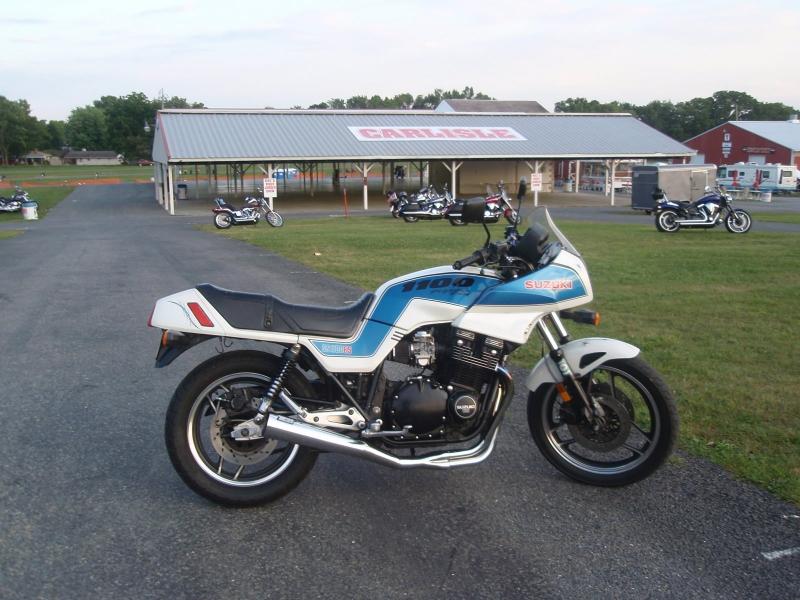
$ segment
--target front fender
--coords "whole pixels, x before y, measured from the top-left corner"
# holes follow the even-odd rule
[[[567,343],[561,347],[567,362],[575,375],[580,377],[593,370],[603,363],[614,359],[633,358],[641,352],[637,347],[622,341],[608,338],[584,338]],[[525,384],[530,391],[535,391],[543,384],[563,381],[563,377],[553,359],[547,354],[534,367],[527,378]]]

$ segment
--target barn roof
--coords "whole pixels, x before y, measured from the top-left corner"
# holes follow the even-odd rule
[[[152,158],[163,163],[221,162],[418,160],[590,158],[635,158],[692,156],[694,151],[627,114],[569,114],[471,113],[420,111],[300,111],[254,110],[175,109],[158,111]]]

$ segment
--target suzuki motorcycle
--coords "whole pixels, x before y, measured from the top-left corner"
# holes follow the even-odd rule
[[[516,225],[519,218],[518,210],[514,209],[501,181],[496,193],[492,193],[487,186],[487,196],[483,199],[485,203],[485,222],[490,223],[494,223],[498,221],[501,215],[505,217],[509,224]],[[444,215],[453,226],[465,225],[461,215],[465,201],[457,201],[446,209]],[[474,199],[481,199],[479,196]]]
[[[401,207],[398,212],[399,216],[409,223],[413,223],[419,220],[435,220],[442,219],[446,208],[454,203],[453,199],[445,183],[443,194],[439,194],[433,186],[423,188],[417,193],[415,197],[409,199],[408,203]]]
[[[223,505],[250,506],[272,501],[294,489],[311,470],[319,452],[336,452],[391,467],[444,469],[481,463],[491,454],[515,390],[507,365],[508,356],[537,332],[548,351],[522,382],[528,391],[527,420],[533,440],[549,462],[574,480],[601,486],[625,485],[646,477],[662,464],[673,448],[678,425],[674,401],[666,384],[632,344],[605,338],[570,339],[563,319],[597,324],[598,314],[578,307],[592,301],[593,291],[583,258],[542,209],[536,209],[529,229],[523,235],[510,225],[503,241],[490,243],[489,228],[484,246],[463,260],[392,279],[345,308],[293,305],[270,294],[236,292],[206,283],[158,300],[147,324],[163,330],[155,366],[164,368],[190,347],[215,338],[270,342],[265,351],[226,351],[198,365],[181,381],[167,409],[165,436],[170,460],[185,483],[198,494]],[[484,222],[484,201],[468,201],[461,216],[466,222]]]
[[[220,197],[214,199],[215,205],[213,209],[215,226],[220,229],[226,229],[234,225],[244,225],[257,224],[263,216],[272,227],[279,227],[283,225],[283,219],[281,215],[270,208],[266,200],[261,197],[245,197],[245,206],[239,211]]]
[[[387,194],[387,202],[389,205],[389,209],[392,217],[396,218],[400,217],[399,213],[401,208],[408,204],[409,200],[409,196],[405,191],[397,192],[390,190]]]
[[[752,224],[751,216],[746,210],[733,208],[731,196],[717,186],[713,191],[710,187],[706,187],[704,196],[693,202],[685,201],[676,202],[668,199],[665,193],[658,187],[652,196],[656,202],[655,210],[655,225],[658,231],[662,232],[673,233],[682,228],[712,228],[723,222],[729,232],[739,234],[747,233],[750,229]]]

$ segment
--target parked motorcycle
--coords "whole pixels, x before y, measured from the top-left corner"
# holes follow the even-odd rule
[[[714,189],[706,187],[705,194],[695,202],[669,200],[664,192],[658,187],[652,196],[656,200],[655,213],[655,225],[658,231],[662,232],[673,233],[682,228],[712,228],[723,222],[729,232],[739,234],[747,233],[750,229],[752,224],[751,216],[747,211],[733,207],[731,195],[718,187]]]
[[[419,220],[437,220],[443,218],[445,209],[455,202],[445,184],[444,190],[441,194],[436,190],[434,186],[429,186],[420,190],[413,198],[409,198],[408,203],[401,207],[398,212],[399,216],[409,223],[413,223]]]
[[[484,218],[486,223],[494,223],[498,221],[501,215],[506,218],[509,224],[516,225],[519,218],[518,210],[514,209],[504,187],[502,182],[497,185],[498,191],[493,193],[487,188],[487,196],[483,198],[477,197],[473,199],[482,199],[485,203],[485,214]],[[453,226],[460,226],[466,224],[463,220],[461,215],[465,201],[461,200],[454,203],[446,209],[444,215]]]
[[[387,194],[387,202],[389,205],[389,209],[392,217],[396,218],[400,217],[399,213],[401,208],[408,204],[409,200],[409,196],[405,191],[395,192],[394,190],[390,190]]]
[[[4,197],[0,197],[0,212],[4,212],[8,213],[21,211],[22,204],[30,201],[29,194],[17,186],[14,193],[10,198]]]
[[[235,292],[206,283],[158,300],[148,324],[163,331],[155,367],[164,367],[189,348],[213,338],[237,338],[283,346],[283,352],[246,350],[225,352],[198,365],[180,382],[167,411],[165,434],[169,457],[184,482],[198,494],[223,505],[250,506],[272,501],[294,489],[311,470],[319,452],[336,452],[398,468],[446,468],[481,463],[491,454],[515,389],[507,364],[508,356],[536,331],[549,351],[527,375],[527,421],[533,440],[549,462],[572,479],[600,486],[620,486],[645,478],[663,463],[673,448],[678,422],[673,397],[660,375],[641,358],[639,349],[625,342],[604,338],[571,340],[562,319],[597,324],[598,314],[575,308],[592,300],[593,292],[584,259],[541,208],[523,235],[510,225],[503,240],[489,244],[489,229],[485,246],[450,266],[441,266],[397,277],[345,308],[293,305],[272,295]],[[461,217],[467,223],[484,223],[485,201],[467,201]]]
[[[234,225],[244,225],[257,224],[263,216],[272,227],[279,227],[283,225],[283,219],[281,215],[272,209],[264,198],[247,196],[245,200],[245,205],[240,211],[228,203],[221,197],[215,198],[215,207],[211,210],[214,214],[214,225],[220,229],[226,229]]]

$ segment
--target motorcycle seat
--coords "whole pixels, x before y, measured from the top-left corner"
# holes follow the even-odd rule
[[[285,302],[276,296],[269,294],[261,294],[232,291],[209,284],[202,284],[195,287],[203,296],[230,325],[238,329],[244,329],[336,338],[348,338],[354,334],[365,315],[374,297],[373,293],[366,293],[354,304],[343,307],[329,307],[293,304]]]

